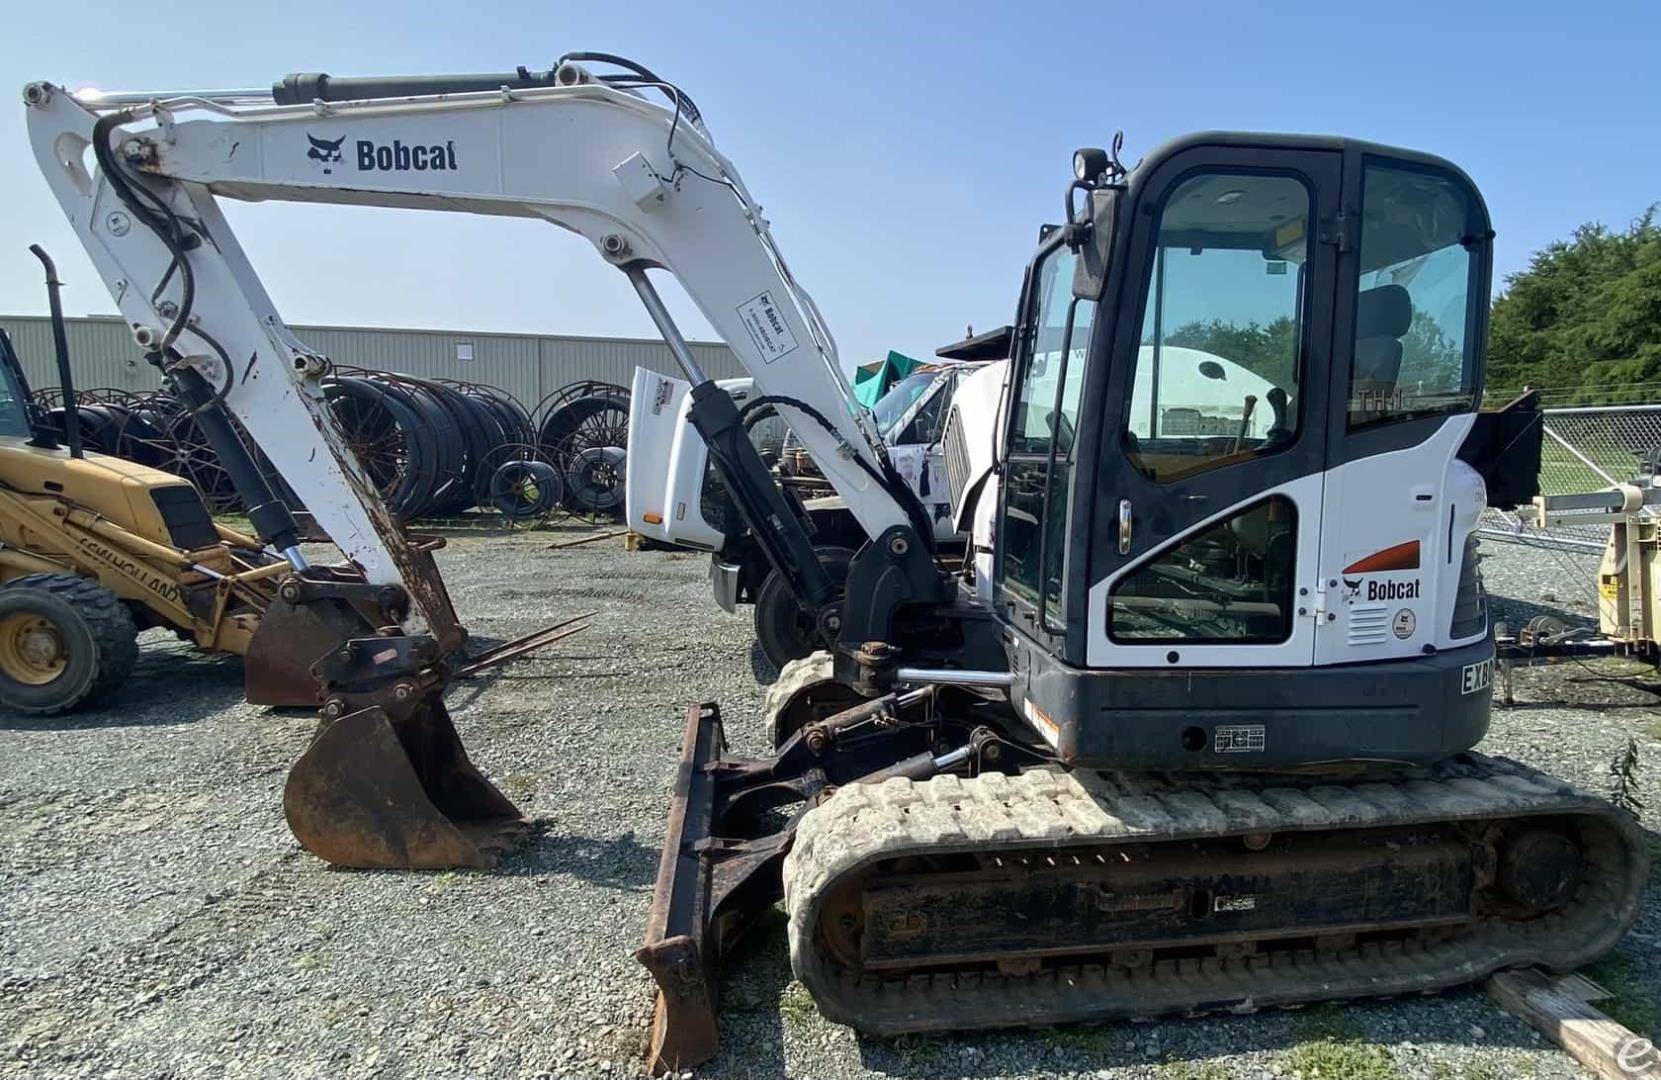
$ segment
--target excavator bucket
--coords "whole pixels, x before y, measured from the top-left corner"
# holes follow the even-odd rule
[[[489,868],[527,824],[518,809],[471,764],[443,703],[434,696],[400,715],[372,705],[331,721],[325,718],[315,739],[289,772],[284,793],[284,810],[290,829],[305,849],[334,865],[356,868],[402,869]]]
[[[489,868],[527,824],[520,812],[470,761],[442,700],[447,673],[433,638],[390,634],[350,639],[319,660],[312,670],[324,700],[318,734],[290,771],[284,791],[284,809],[291,831],[307,850],[333,864],[346,867],[392,869]]]

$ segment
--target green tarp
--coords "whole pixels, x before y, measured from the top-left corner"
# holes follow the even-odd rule
[[[921,366],[921,362],[891,350],[883,361],[868,365],[863,365],[856,370],[853,389],[855,399],[868,408],[872,407],[895,383]]]

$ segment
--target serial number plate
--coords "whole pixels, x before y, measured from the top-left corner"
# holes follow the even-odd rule
[[[1489,689],[1492,683],[1494,661],[1490,659],[1464,666],[1462,670],[1462,694],[1467,695]]]
[[[1265,748],[1266,738],[1264,725],[1219,725],[1213,731],[1213,747],[1216,753],[1244,753],[1263,752]]]

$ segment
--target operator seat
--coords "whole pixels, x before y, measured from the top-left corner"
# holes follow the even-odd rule
[[[1356,317],[1356,333],[1351,391],[1352,411],[1372,415],[1390,408],[1397,388],[1403,354],[1402,338],[1410,327],[1413,313],[1411,297],[1403,286],[1388,283],[1359,293]]]

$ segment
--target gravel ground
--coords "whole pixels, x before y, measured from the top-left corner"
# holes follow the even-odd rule
[[[548,552],[548,535],[455,535],[440,560],[459,608],[478,637],[506,639],[556,618],[598,608],[594,629],[449,697],[472,756],[538,825],[535,836],[492,875],[337,872],[298,851],[280,816],[281,780],[313,729],[311,717],[241,704],[239,662],[194,655],[163,634],[148,634],[138,674],[106,708],[54,723],[0,717],[0,1077],[177,1077],[620,1076],[636,1074],[651,1006],[651,980],[630,956],[643,934],[685,703],[719,699],[738,750],[762,750],[748,621],[713,608],[701,556],[620,552],[612,543]],[[787,972],[781,918],[774,917],[733,958],[722,997],[723,1052],[700,1076],[1082,1076],[1216,1080],[1231,1077],[1486,1078],[1583,1076],[1573,1063],[1476,992],[1249,1017],[884,1042],[823,1021]],[[1609,764],[1632,737],[1646,759],[1638,787],[1651,829],[1661,824],[1661,701],[1608,666],[1563,665],[1515,673],[1516,707],[1498,710],[1485,750],[1516,756],[1598,791],[1610,790]],[[1574,617],[1592,565],[1502,544],[1485,564],[1491,586],[1516,622],[1543,610]],[[1640,926],[1595,974],[1621,995],[1612,1008],[1634,1025],[1654,1025],[1661,974],[1661,891],[1653,888]]]

